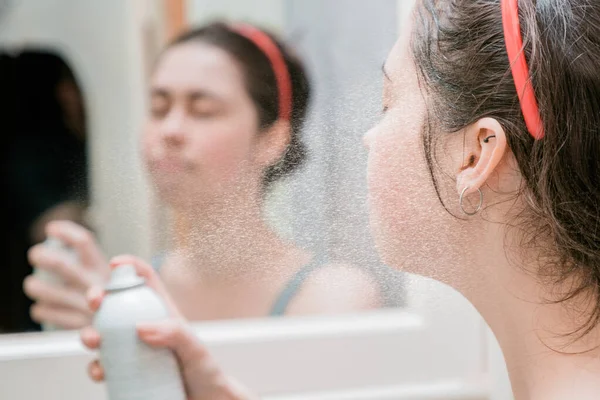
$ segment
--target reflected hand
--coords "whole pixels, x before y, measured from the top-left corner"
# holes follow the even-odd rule
[[[90,324],[94,314],[89,310],[86,298],[86,293],[90,287],[103,284],[109,279],[109,268],[91,232],[79,225],[69,221],[53,221],[47,225],[46,230],[48,237],[55,237],[76,251],[78,260],[74,260],[68,253],[63,250],[46,246],[42,243],[31,248],[28,253],[29,262],[36,267],[55,274],[63,283],[58,284],[47,282],[34,275],[28,276],[23,283],[24,292],[35,302],[30,311],[32,319],[39,323],[50,324],[66,329],[79,329]]]
[[[146,323],[138,325],[138,335],[142,341],[153,347],[171,349],[177,358],[186,390],[188,400],[244,400],[257,399],[242,386],[223,373],[205,347],[199,341],[178,310],[152,267],[139,259],[131,256],[122,256],[111,260],[111,267],[126,264],[134,265],[138,275],[145,278],[147,286],[151,287],[163,300],[167,306],[172,318],[158,323]],[[91,326],[81,330],[81,338],[84,345],[92,350],[100,347],[101,337]],[[95,312],[99,309],[104,293],[100,287],[93,287],[88,294],[89,307]],[[96,381],[102,381],[104,377],[104,372],[99,360],[94,360],[89,366],[89,376]]]

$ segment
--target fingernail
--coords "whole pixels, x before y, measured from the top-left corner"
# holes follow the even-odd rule
[[[80,232],[73,232],[72,235],[73,240],[78,243],[80,243],[84,241],[85,239],[85,234],[84,234]]]
[[[156,329],[156,325],[151,323],[145,322],[147,323],[140,323],[136,324],[136,328],[138,332],[142,333],[146,333],[146,332],[155,330]]]
[[[93,311],[97,311],[101,304],[104,296],[104,290],[98,287],[93,287],[88,290],[87,295],[87,300],[89,308]]]
[[[119,257],[115,258],[114,258],[110,260],[109,264],[111,267],[115,267],[119,265],[120,264]]]
[[[163,326],[158,322],[142,322],[144,323],[140,323],[136,324],[136,328],[139,334],[140,333],[144,334],[155,333],[159,333],[163,330]]]
[[[99,297],[103,296],[103,292],[104,292],[102,288],[97,286],[92,286],[88,291],[87,295],[88,299],[93,300],[98,298]]]

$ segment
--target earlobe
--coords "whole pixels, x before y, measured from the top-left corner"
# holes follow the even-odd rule
[[[496,119],[490,118],[483,118],[466,128],[466,136],[463,163],[457,177],[457,190],[459,195],[465,195],[477,192],[497,169],[501,162],[507,150],[506,134],[500,123]]]
[[[257,158],[258,163],[264,168],[268,167],[277,163],[284,155],[291,139],[290,122],[279,120],[265,131],[259,134],[258,142],[259,144]]]

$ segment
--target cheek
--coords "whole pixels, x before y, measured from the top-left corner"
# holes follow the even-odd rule
[[[144,125],[140,133],[139,140],[139,146],[144,163],[148,165],[150,160],[158,157],[159,148],[159,144],[158,135],[154,133],[156,130],[151,122],[147,121]]]
[[[222,180],[243,179],[247,171],[251,155],[252,141],[255,134],[252,124],[228,121],[207,121],[196,125],[190,138],[186,153],[188,159],[198,166],[197,170],[204,175]]]
[[[368,168],[369,200],[372,230],[376,245],[383,262],[395,268],[445,281],[444,276],[451,270],[450,265],[453,261],[450,249],[453,243],[452,237],[455,226],[454,218],[445,211],[436,194],[423,152],[419,125],[401,124],[397,121],[392,125],[407,127],[401,132],[390,125],[378,127],[379,132],[374,134],[370,147]],[[445,271],[436,267],[444,264]]]
[[[197,144],[197,151],[202,152],[205,159],[211,165],[225,170],[243,179],[250,172],[251,168],[254,145],[258,134],[258,116],[250,99],[238,106],[235,112],[223,118],[201,122],[203,126],[198,128],[198,132],[205,132],[199,138]]]
[[[382,131],[374,134],[370,147],[368,167],[369,201],[371,213],[371,223],[376,244],[385,263],[396,266],[400,264],[397,256],[398,250],[403,247],[403,237],[408,225],[422,213],[414,207],[422,200],[423,196],[421,189],[425,182],[421,174],[417,173],[420,161],[417,156],[420,152],[412,134],[393,132],[390,126],[384,125],[377,129]]]

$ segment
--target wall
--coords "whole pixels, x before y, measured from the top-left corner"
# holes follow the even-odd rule
[[[260,24],[268,28],[278,30],[283,27],[285,0],[255,0],[251,1],[237,0],[188,0],[188,18],[191,24],[200,24],[208,20],[215,18],[225,18],[235,20],[241,20],[246,22]]]
[[[380,115],[382,86],[381,66],[397,37],[398,22],[396,0],[381,0],[377,2],[324,0],[286,0],[286,32],[289,39],[308,65],[314,89],[311,113],[304,134],[311,158],[305,169],[295,176],[291,186],[292,204],[295,216],[292,220],[293,230],[298,241],[304,245],[328,254],[331,258],[371,269],[379,276],[388,304],[398,305],[403,303],[402,276],[386,266],[380,264],[371,239],[368,218],[366,173],[367,167],[367,153],[361,138],[377,121]]]

